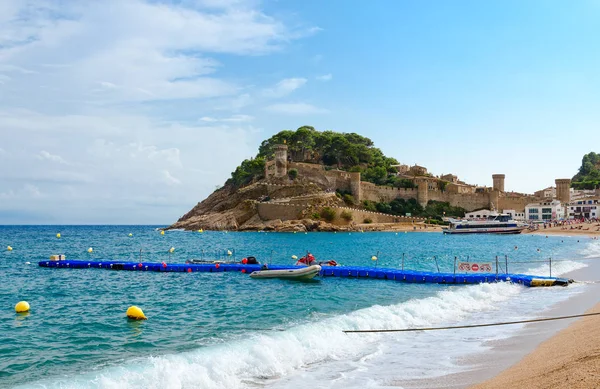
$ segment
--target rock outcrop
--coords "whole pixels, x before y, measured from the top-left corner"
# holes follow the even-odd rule
[[[274,231],[301,232],[312,231],[331,231],[346,230],[347,228],[337,226],[321,221],[312,220],[307,218],[313,213],[326,206],[338,206],[344,203],[333,193],[327,192],[322,184],[306,180],[296,180],[292,181],[286,178],[272,178],[268,180],[261,180],[243,188],[238,188],[228,185],[214,192],[206,199],[198,204],[168,229],[201,230]],[[288,211],[291,209],[284,206],[298,207],[297,219],[287,220],[278,219],[276,215],[266,220],[260,217],[258,208],[260,203],[273,205],[276,214],[279,206]]]

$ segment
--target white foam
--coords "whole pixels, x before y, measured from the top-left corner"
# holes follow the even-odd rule
[[[578,254],[585,258],[600,258],[600,240],[591,240],[585,247],[578,252]]]
[[[42,383],[47,387],[74,388],[90,387],[113,388],[186,388],[190,387],[213,388],[241,388],[263,384],[277,385],[282,382],[297,386],[290,381],[299,372],[315,369],[323,364],[337,366],[337,370],[327,370],[325,374],[336,376],[341,382],[345,382],[343,375],[355,375],[359,366],[367,364],[381,352],[383,339],[385,345],[392,338],[378,334],[346,335],[341,330],[352,329],[387,329],[428,326],[446,323],[464,322],[477,313],[499,310],[498,303],[507,301],[523,292],[523,287],[505,283],[450,287],[432,297],[412,300],[392,306],[376,306],[294,327],[283,332],[254,335],[250,339],[206,347],[192,352],[148,358],[143,360],[131,361],[122,366],[103,370],[98,374],[88,374],[63,380]],[[423,335],[418,332],[402,335],[404,345],[412,347],[406,371],[419,376],[420,367],[435,355],[431,338],[444,342],[438,335]]]
[[[583,268],[589,266],[582,262],[571,260],[556,260],[552,262],[552,277],[558,277],[569,272]],[[536,267],[528,269],[526,272],[526,274],[541,276],[550,276],[550,262],[543,264]]]

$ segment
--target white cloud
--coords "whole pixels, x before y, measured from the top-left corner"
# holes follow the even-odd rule
[[[140,0],[93,2],[73,2],[58,0],[0,1],[0,133],[2,141],[0,172],[0,197],[9,200],[0,202],[0,212],[41,215],[37,221],[81,223],[170,223],[225,181],[240,161],[255,154],[259,128],[249,125],[255,117],[248,109],[263,106],[265,85],[256,85],[252,75],[235,68],[237,56],[268,55],[283,48],[292,41],[314,33],[312,28],[293,28],[278,17],[267,15],[258,0]],[[289,77],[271,88],[278,97],[291,93],[306,83],[306,79]]]
[[[172,222],[225,181],[241,160],[255,154],[255,143],[250,137],[256,130],[241,123],[227,123],[192,125],[150,119],[139,115],[117,115],[106,112],[97,115],[57,116],[21,111],[0,111],[0,128],[10,128],[10,136],[3,139],[3,147],[14,152],[3,154],[0,166],[0,197],[9,200],[0,202],[0,212],[14,210],[54,215],[57,221],[77,223],[141,223]],[[58,155],[45,151],[69,144],[69,163],[39,163],[38,159],[32,159],[33,150],[44,150],[45,160],[57,160]],[[35,191],[31,187],[27,193],[22,188],[28,184],[34,185],[43,196],[34,198]],[[93,209],[89,209],[89,203],[95,204]]]
[[[50,153],[44,150],[42,150],[36,157],[40,160],[47,160],[58,163],[63,164],[67,164],[67,163],[61,156],[57,155],[50,154]]]
[[[225,118],[203,117],[200,120],[204,122],[214,123],[217,122],[248,122],[254,120],[254,117],[249,115],[243,115],[240,114],[236,115],[232,115],[231,117]]]
[[[12,90],[35,90],[40,100],[52,100],[50,95],[66,100],[86,101],[96,103],[196,98],[235,95],[240,87],[229,81],[208,76],[223,66],[209,55],[217,53],[246,54],[265,54],[279,49],[289,40],[315,33],[309,28],[298,31],[291,30],[281,22],[261,12],[246,1],[229,1],[225,6],[211,9],[216,2],[201,2],[183,1],[178,4],[147,2],[140,0],[75,3],[50,0],[41,5],[23,0],[6,7],[0,29],[0,69],[12,69],[16,80]],[[44,92],[40,93],[40,85],[45,85]]]
[[[172,176],[168,170],[161,170],[160,172],[163,178],[165,183],[168,185],[181,185],[181,181],[178,179]]]
[[[329,74],[321,75],[322,76],[317,76],[316,79],[320,81],[330,81],[332,79],[332,75],[330,72]]]
[[[38,198],[42,196],[42,195],[38,187],[34,185],[30,184],[26,184],[24,188],[24,192],[29,194],[30,196],[34,198]]]
[[[299,115],[322,114],[330,112],[325,109],[316,107],[310,104],[304,103],[280,103],[267,106],[265,109],[270,112],[274,113],[292,115]]]
[[[37,186],[30,184],[26,184],[17,190],[10,189],[6,191],[0,193],[0,199],[7,200],[22,198],[33,199],[40,198],[43,196],[40,190]]]
[[[288,95],[297,89],[305,85],[308,79],[304,78],[288,78],[280,81],[274,87],[267,89],[263,90],[263,95],[267,97],[274,98],[282,97]]]
[[[180,158],[180,150],[177,148],[160,149],[156,146],[145,146],[140,143],[131,143],[129,146],[131,150],[130,155],[132,159],[140,158],[155,161],[160,164],[169,164],[178,167],[183,167]]]

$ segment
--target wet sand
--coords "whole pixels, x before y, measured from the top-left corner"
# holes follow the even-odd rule
[[[582,378],[574,374],[570,377],[566,371],[577,365],[574,361],[593,359],[594,350],[600,356],[600,340],[587,343],[588,350],[571,341],[571,337],[576,336],[585,342],[586,334],[578,327],[569,326],[580,322],[576,319],[563,320],[528,324],[516,332],[509,338],[485,343],[491,348],[486,352],[469,355],[457,363],[466,369],[458,373],[445,375],[438,378],[403,380],[396,381],[393,385],[407,389],[416,389],[503,388],[553,388],[557,387],[590,388],[600,387],[600,382],[589,385],[590,380],[597,379],[600,372],[600,365],[591,365],[581,370],[582,374],[589,368],[596,376],[582,382],[583,387],[569,381],[560,381],[561,377],[566,376],[573,380]],[[599,298],[600,294],[600,283],[584,285],[585,290],[563,302],[555,305],[541,316],[552,317],[580,314],[586,312],[600,312]],[[600,280],[600,257],[595,261],[589,261],[587,267],[562,275],[582,282]],[[597,337],[600,333],[600,316],[584,319],[586,326],[597,327],[599,332],[590,332],[590,336]],[[553,370],[560,371],[555,381],[548,381],[548,386],[542,378],[550,375]],[[569,331],[565,338],[560,331]],[[536,362],[532,362],[528,358],[535,358]],[[573,365],[566,366],[570,360]],[[550,346],[544,346],[551,341]],[[573,343],[572,347],[567,343]]]
[[[533,352],[528,355],[519,362],[490,380],[472,387],[474,389],[504,389],[508,387],[539,388],[556,388],[560,387],[573,388],[600,388],[600,316],[593,316],[580,319],[548,340],[544,342]],[[600,304],[598,304],[587,312],[600,312]]]
[[[600,315],[579,319],[572,319],[528,325],[525,330],[497,347],[498,355],[505,355],[504,361],[497,364],[495,368],[504,367],[495,377],[484,381],[494,369],[488,370],[487,374],[480,375],[480,383],[471,387],[472,389],[518,387],[529,388],[554,388],[558,387],[579,388],[600,388]],[[594,283],[586,286],[586,291],[556,306],[547,313],[544,317],[571,315],[585,313],[600,312],[599,296],[600,292],[600,284]],[[597,262],[591,260],[589,266],[564,275],[582,281],[600,281],[600,257]],[[512,365],[506,369],[506,362],[510,361]],[[510,348],[514,350],[511,357]],[[520,352],[520,358],[516,358]]]

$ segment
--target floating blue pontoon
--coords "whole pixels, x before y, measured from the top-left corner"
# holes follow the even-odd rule
[[[364,278],[390,280],[401,282],[416,283],[461,284],[473,284],[503,282],[509,282],[530,287],[541,286],[567,286],[572,280],[563,278],[536,276],[521,274],[498,274],[492,273],[462,274],[430,272],[384,268],[344,266],[323,266],[319,276],[329,277]],[[98,261],[64,260],[52,261],[40,261],[38,266],[51,268],[80,269],[95,268],[110,270],[122,270],[142,272],[146,271],[163,272],[180,272],[184,273],[201,272],[219,272],[250,273],[261,270],[261,265],[220,263],[210,264],[172,264],[153,262],[140,262]],[[269,265],[270,270],[280,270],[301,268],[301,266],[277,265]]]

